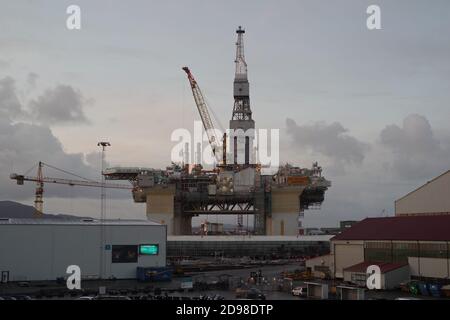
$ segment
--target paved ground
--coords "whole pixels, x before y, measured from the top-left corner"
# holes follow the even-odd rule
[[[181,278],[174,278],[171,282],[155,283],[142,283],[134,280],[82,281],[82,287],[85,291],[84,295],[97,295],[99,286],[104,286],[109,290],[113,289],[117,291],[124,290],[119,293],[134,296],[141,296],[154,295],[154,288],[161,288],[163,297],[166,291],[169,296],[180,297],[189,297],[210,296],[219,295],[227,299],[235,299],[236,297],[234,289],[228,291],[220,290],[215,290],[188,292],[177,292],[181,285]],[[290,264],[273,266],[266,266],[242,269],[235,269],[194,273],[190,275],[196,281],[205,281],[210,282],[225,274],[229,276],[232,287],[236,287],[239,282],[246,282],[250,275],[250,272],[256,272],[261,271],[265,281],[260,285],[254,285],[264,293],[267,299],[280,300],[299,300],[303,298],[291,296],[290,292],[282,292],[278,291],[277,279],[282,271],[292,271],[296,269],[301,269],[297,263]],[[0,284],[0,296],[25,294],[32,296],[38,296],[44,294],[43,299],[76,299],[68,294],[64,284],[59,285],[54,282],[44,282],[36,283],[32,282],[30,287],[19,287],[17,283]],[[400,297],[410,297],[410,294],[399,291],[391,291],[387,292],[379,291],[366,291],[366,299],[386,299],[390,300]],[[420,296],[421,299],[433,299],[433,297],[424,297]]]

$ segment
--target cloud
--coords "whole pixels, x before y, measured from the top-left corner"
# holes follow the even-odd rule
[[[0,80],[0,117],[5,118],[3,117],[8,117],[14,118],[22,114],[23,110],[16,91],[16,88],[14,79],[10,77],[6,77]]]
[[[43,125],[37,125],[25,123],[12,123],[2,117],[0,124],[0,200],[26,200],[33,196],[35,184],[27,181],[23,186],[19,186],[9,178],[10,173],[24,174],[29,169],[33,168],[27,175],[36,176],[37,169],[33,167],[40,161],[71,172],[85,178],[100,181],[100,157],[98,152],[92,152],[87,154],[79,153],[68,153],[64,151],[64,147],[57,137],[52,133],[51,129]],[[100,190],[96,188],[66,186],[51,184],[45,184],[45,198],[83,198],[98,199]],[[108,198],[125,199],[130,200],[130,190],[117,190],[107,189]],[[81,180],[79,178],[65,174],[44,166],[44,175],[52,177]]]
[[[67,85],[58,85],[57,87],[47,90],[40,96],[28,104],[33,118],[40,123],[49,125],[72,124],[89,123],[89,122],[84,113],[83,108],[90,102],[84,98],[80,91],[73,88]]]
[[[394,201],[432,178],[449,169],[450,149],[450,140],[448,134],[438,135],[426,117],[416,114],[412,114],[405,117],[401,125],[394,124],[388,125],[378,132],[378,138],[369,144],[360,142],[357,138],[349,136],[346,129],[338,123],[327,124],[321,123],[310,125],[299,126],[293,120],[287,119],[287,130],[294,142],[295,152],[305,158],[304,153],[309,150],[316,154],[312,156],[322,163],[321,154],[331,160],[323,166],[326,177],[332,181],[332,186],[326,193],[325,200],[318,215],[309,210],[306,214],[306,224],[322,224],[328,221],[329,225],[337,224],[340,219],[359,219],[369,216],[376,217],[388,214],[392,215],[394,211]],[[351,174],[343,174],[337,170],[345,165],[345,169],[351,169]],[[292,149],[293,141],[288,145]],[[344,156],[343,152],[348,154]]]
[[[346,165],[359,165],[363,162],[365,155],[369,148],[369,145],[347,134],[348,130],[339,123],[335,122],[328,124],[320,122],[310,125],[297,125],[294,120],[289,118],[286,120],[287,132],[291,137],[294,145],[300,150],[309,150],[315,154],[322,155],[330,159],[335,170],[342,171]]]
[[[86,99],[80,91],[68,85],[59,85],[54,88],[45,90],[45,92],[36,98],[28,102],[22,103],[19,98],[19,94],[17,89],[15,80],[8,76],[0,79],[0,116],[15,120],[29,120],[38,124],[49,125],[86,124],[90,123],[84,112],[84,107],[92,102],[92,100]],[[28,91],[35,88],[38,77],[40,76],[32,72],[28,74],[26,84]]]
[[[10,67],[10,62],[6,61],[7,60],[0,59],[0,69],[6,69]]]
[[[27,183],[19,188],[14,181],[9,179],[9,174],[14,172],[23,174],[27,170],[31,168],[41,161],[77,174],[83,177],[96,180],[100,180],[100,159],[97,151],[88,154],[78,153],[68,153],[64,151],[64,147],[48,126],[44,124],[37,124],[17,121],[18,116],[24,113],[24,109],[17,96],[17,92],[14,80],[10,76],[0,80],[0,199],[10,199],[17,200],[30,198],[33,194],[34,183]],[[63,187],[49,184],[45,186],[45,197],[83,197],[90,198],[99,196],[89,188],[81,188]],[[62,90],[57,89],[46,93],[39,101],[40,106],[54,103],[64,96],[75,99],[71,88],[67,86],[59,86]],[[68,178],[68,176],[57,171],[45,168],[47,176]],[[36,168],[28,172],[31,176],[36,176]],[[118,197],[129,196],[128,192],[121,192]],[[82,95],[77,92],[77,96]]]
[[[75,153],[71,154],[65,152],[61,143],[53,134],[49,128],[44,126],[25,123],[12,123],[6,119],[1,119],[0,122],[0,155],[0,199],[22,199],[29,198],[32,194],[33,185],[30,182],[23,187],[16,186],[14,182],[7,177],[14,171],[21,173],[33,167],[38,161],[42,161],[63,169],[67,169],[88,178],[97,178],[98,175],[95,170],[84,162],[84,155],[80,153]],[[61,187],[57,188],[53,186],[46,189],[46,196],[62,196],[66,195],[64,191]],[[63,177],[59,172],[46,172],[50,176]],[[36,176],[35,169],[28,174]],[[81,193],[77,191],[77,196]]]
[[[27,77],[27,84],[30,89],[34,89],[36,85],[36,83],[39,77],[39,75],[33,72],[30,72]]]
[[[380,142],[391,154],[392,158],[388,162],[386,166],[401,178],[410,180],[419,179],[428,179],[448,169],[450,156],[450,149],[446,146],[436,137],[428,120],[423,116],[416,114],[411,114],[404,119],[401,127],[394,124],[386,126],[380,133]]]
[[[95,151],[85,154],[85,160],[88,165],[96,170],[97,172],[101,172],[102,168],[102,159],[101,152],[99,151]],[[104,163],[104,165],[106,168],[111,166],[109,162],[105,160]]]

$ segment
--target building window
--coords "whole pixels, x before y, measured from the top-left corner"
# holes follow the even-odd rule
[[[365,287],[366,285],[367,277],[366,273],[361,273],[357,272],[359,273],[351,273],[351,282],[357,285],[358,286]]]
[[[417,256],[419,252],[417,243],[401,242],[395,242],[397,243],[393,243],[393,261],[391,262],[398,263],[407,263],[408,261],[408,257],[413,256]]]
[[[365,249],[364,253],[365,257],[365,261],[378,262],[391,262],[392,258],[391,251],[391,249],[385,249],[367,248],[369,249]]]
[[[420,243],[420,257],[433,258],[446,258],[448,254],[447,249],[447,245],[444,243]]]
[[[113,245],[112,248],[112,263],[136,263],[138,260],[138,246],[136,245]]]

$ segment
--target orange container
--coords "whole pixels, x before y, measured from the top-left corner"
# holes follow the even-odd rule
[[[290,185],[306,185],[310,183],[310,180],[308,176],[288,176],[287,179],[287,184]]]

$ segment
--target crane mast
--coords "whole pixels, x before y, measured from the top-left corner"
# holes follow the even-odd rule
[[[182,69],[186,72],[188,79],[190,83],[195,102],[201,118],[203,125],[208,137],[209,142],[217,163],[221,162],[220,161],[219,149],[220,150],[219,140],[215,133],[215,129],[209,113],[207,104],[200,89],[189,68],[184,66]]]
[[[39,217],[43,212],[43,202],[44,182],[42,169],[43,167],[43,163],[39,161],[37,175],[35,182],[36,180],[35,201],[35,208],[34,217]]]

